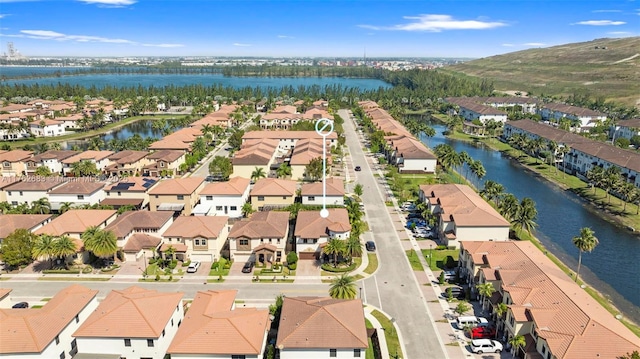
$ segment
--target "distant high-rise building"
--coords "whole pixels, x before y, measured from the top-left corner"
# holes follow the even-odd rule
[[[7,53],[3,57],[7,60],[22,60],[27,58],[19,52],[14,46],[13,42],[8,42],[7,45]]]

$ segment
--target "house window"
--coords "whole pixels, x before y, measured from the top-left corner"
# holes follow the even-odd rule
[[[329,349],[329,357],[337,357],[337,349]]]
[[[354,358],[360,358],[361,356],[361,350],[359,349],[354,349]]]
[[[216,211],[222,211],[223,207],[224,206],[216,206]]]
[[[249,240],[247,239],[241,239],[240,238],[239,243],[241,246],[245,246],[249,245]]]
[[[201,245],[204,246],[208,245],[207,244],[207,240],[206,239],[202,239],[201,241]]]
[[[177,195],[177,200],[184,200],[184,195]]]
[[[213,196],[206,196],[206,200],[212,200],[213,198]]]
[[[156,200],[158,198],[160,197],[157,195],[155,195]]]
[[[154,340],[152,339],[147,339],[147,346],[150,347],[154,347]]]
[[[246,356],[244,355],[233,355],[232,354],[231,359],[246,359]]]
[[[3,166],[6,167],[11,167],[11,164],[8,162],[3,162]]]
[[[75,338],[74,338],[72,342],[71,343],[71,348],[73,352],[74,348],[75,350],[77,346],[77,342]]]
[[[84,200],[84,195],[77,195],[77,199],[80,200]]]
[[[287,199],[287,196],[282,196],[282,199],[285,200]]]
[[[171,322],[171,326],[174,326],[174,320],[172,317]]]
[[[196,246],[199,246],[200,244],[200,240],[199,239],[195,239],[195,241],[194,241]]]
[[[264,201],[264,196],[258,196],[258,201]]]
[[[79,317],[77,314],[75,317],[75,322],[78,323],[79,321]]]
[[[315,196],[308,196],[308,201],[315,201]]]
[[[56,344],[59,344],[60,342],[59,336],[56,336],[55,339]]]
[[[236,211],[237,210],[237,206],[230,206],[230,210],[232,211]]]
[[[125,338],[124,341],[124,346],[127,347],[131,347],[131,339]]]
[[[23,192],[21,191],[19,191],[19,195],[22,196],[23,196]]]
[[[121,192],[119,191],[117,192],[118,196],[121,196]]]
[[[162,337],[166,336],[165,335],[165,329],[163,329],[162,333]]]
[[[65,359],[66,357],[64,350],[60,355],[60,357],[59,355],[60,359]]]
[[[18,204],[18,202],[17,201],[13,201],[11,202],[13,206],[17,206]]]

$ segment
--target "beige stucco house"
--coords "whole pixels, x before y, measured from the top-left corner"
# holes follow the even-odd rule
[[[187,216],[191,215],[192,211],[199,199],[199,194],[205,185],[205,179],[202,177],[189,177],[185,178],[178,178],[161,180],[154,188],[149,191],[149,209],[152,211],[166,210],[175,212],[175,213]]]

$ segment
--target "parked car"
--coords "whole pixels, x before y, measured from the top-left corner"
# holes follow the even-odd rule
[[[445,280],[447,281],[451,281],[457,279],[457,275],[456,271],[452,270],[446,270],[444,271],[445,275]]]
[[[16,309],[21,308],[29,308],[29,304],[26,302],[19,302],[12,306],[12,308]]]
[[[192,261],[189,265],[187,269],[187,273],[193,273],[197,272],[197,271],[201,264],[199,261]]]
[[[465,299],[466,294],[464,289],[461,287],[454,286],[452,287],[448,287],[443,290],[442,294],[442,298],[448,299],[450,297],[449,296],[448,292],[451,291],[452,297],[456,299]]]
[[[407,219],[424,219],[421,213],[410,213],[407,215]]]
[[[473,328],[471,331],[471,339],[488,339],[495,338],[496,334],[496,329],[493,327],[481,326],[480,326]]]
[[[376,250],[376,247],[375,242],[371,241],[367,241],[365,244],[366,250],[372,252]]]
[[[359,166],[355,166],[354,170],[357,171],[361,171],[361,167]]]
[[[490,352],[499,353],[504,349],[501,343],[495,340],[485,339],[476,339],[471,341],[471,351],[474,353],[483,353]]]
[[[251,261],[247,262],[246,262],[242,269],[242,272],[245,273],[252,273],[253,268],[255,263]]]

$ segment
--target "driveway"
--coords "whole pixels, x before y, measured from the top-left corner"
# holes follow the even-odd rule
[[[316,277],[321,275],[321,268],[318,260],[299,260],[297,263],[296,273],[296,277]]]
[[[244,268],[245,262],[243,261],[234,261],[231,266],[229,274],[231,276],[246,276],[250,278],[251,278],[252,274],[253,273],[243,273],[242,270],[243,266]]]

